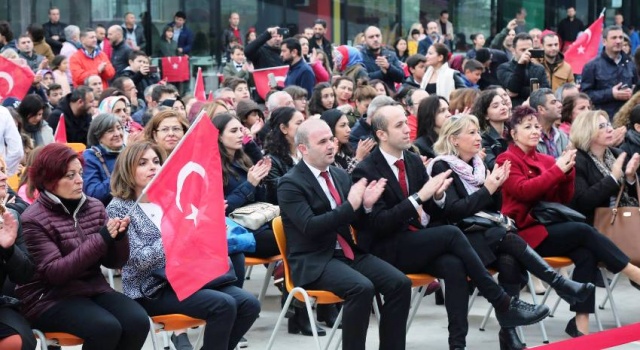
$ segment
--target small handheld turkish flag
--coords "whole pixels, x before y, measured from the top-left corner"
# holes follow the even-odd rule
[[[0,101],[8,97],[15,97],[21,100],[27,93],[34,79],[34,74],[28,66],[22,66],[0,55]]]
[[[203,77],[201,68],[198,68],[198,71],[194,88],[194,97],[195,97],[197,101],[206,102],[206,96]]]
[[[254,70],[253,74],[254,82],[258,93],[264,100],[271,88],[269,84],[269,80],[268,76],[270,72],[274,74],[277,85],[284,88],[284,82],[286,78],[289,68],[289,66],[280,66],[278,67],[274,67]]]
[[[604,16],[602,15],[586,29],[567,50],[564,54],[566,62],[570,64],[572,69],[575,74],[582,74],[584,65],[589,61],[597,57],[601,41],[602,35]]]
[[[221,164],[218,146],[218,131],[213,125],[207,114],[202,111],[145,191],[149,200],[162,208],[161,234],[166,257],[166,272],[168,280],[179,300],[183,300],[229,270]]]
[[[64,114],[61,114],[58,123],[54,136],[54,142],[61,143],[67,143],[67,139],[66,126],[64,116]]]

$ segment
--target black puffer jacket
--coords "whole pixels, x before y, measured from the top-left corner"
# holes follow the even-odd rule
[[[266,44],[271,38],[271,34],[266,31],[245,47],[245,56],[253,63],[255,69],[268,68],[285,65],[280,56],[280,47],[273,47]]]

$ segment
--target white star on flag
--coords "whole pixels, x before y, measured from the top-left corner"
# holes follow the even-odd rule
[[[197,226],[197,222],[198,208],[196,208],[192,203],[191,205],[192,213],[185,217],[185,219],[194,221],[194,225]]]
[[[585,53],[585,49],[582,45],[578,47],[578,52],[579,54],[583,54]]]

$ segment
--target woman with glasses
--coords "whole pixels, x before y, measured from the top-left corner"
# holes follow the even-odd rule
[[[160,112],[153,116],[146,126],[144,132],[146,140],[156,144],[162,148],[168,155],[172,152],[185,134],[189,127],[188,121],[178,112],[174,110],[166,110]]]
[[[99,200],[106,206],[111,200],[110,182],[117,157],[125,147],[124,138],[124,131],[119,118],[113,114],[107,113],[101,113],[92,120],[89,129],[87,139],[87,148],[83,153],[83,157],[85,161],[83,177],[84,182],[83,187],[86,194]]]
[[[537,152],[536,148],[541,136],[541,127],[537,119],[537,112],[529,106],[520,106],[515,108],[507,123],[508,127],[507,136],[511,142],[506,151],[498,156],[496,164],[502,167],[508,160],[511,164],[510,173],[502,187],[502,212],[514,219],[520,236],[542,257],[567,256],[574,262],[575,266],[572,278],[577,282],[593,283],[598,273],[598,263],[603,263],[610,272],[623,274],[636,283],[640,283],[640,268],[630,263],[630,259],[606,237],[590,225],[582,222],[558,221],[544,225],[534,218],[532,211],[541,201],[568,204],[574,197],[577,187],[582,186],[576,183],[577,150],[568,150],[556,159],[550,156]],[[595,292],[584,301],[572,305],[570,309],[577,315],[568,322],[565,331],[570,337],[578,337],[589,333],[589,315],[595,311]],[[598,116],[597,131],[603,125],[603,144],[612,132],[605,113]],[[580,141],[573,135],[576,124],[572,127],[572,140]],[[621,178],[614,181],[626,181]]]

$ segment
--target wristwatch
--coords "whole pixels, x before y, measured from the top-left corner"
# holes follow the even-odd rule
[[[420,197],[418,193],[414,193],[411,197],[414,201],[415,200],[418,205],[422,205],[423,203],[423,202]]]

